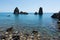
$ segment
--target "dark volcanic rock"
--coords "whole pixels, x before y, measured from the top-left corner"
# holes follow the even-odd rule
[[[50,17],[55,18],[60,20],[60,12],[56,13],[55,13]]]
[[[43,14],[43,8],[41,6],[39,9],[39,14]]]
[[[37,12],[33,13],[36,15],[37,14],[42,15],[43,13],[43,8],[41,7],[40,6],[38,14]]]
[[[59,24],[60,24],[60,21],[56,22]]]
[[[17,6],[14,11],[14,14],[19,14],[19,10]]]
[[[13,31],[13,27],[11,27],[6,30],[8,32],[12,32]]]
[[[18,14],[27,14],[29,13],[25,12],[22,11]]]
[[[38,34],[38,31],[33,30],[32,33],[34,34]]]
[[[60,29],[60,27],[57,28]]]
[[[12,37],[13,39],[14,40],[19,40],[19,36],[17,35]]]
[[[34,15],[35,13],[35,15],[39,13],[35,12]]]
[[[55,13],[50,17],[54,18],[58,18],[58,13]]]

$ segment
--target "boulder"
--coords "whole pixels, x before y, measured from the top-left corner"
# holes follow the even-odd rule
[[[34,30],[31,32],[34,34],[38,34],[38,31]]]
[[[13,27],[11,27],[7,29],[6,32],[12,33],[13,31]]]

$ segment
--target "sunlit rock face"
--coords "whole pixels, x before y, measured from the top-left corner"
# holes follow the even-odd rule
[[[43,8],[41,6],[39,9],[39,14],[43,14]]]
[[[14,14],[19,14],[19,10],[17,6],[14,10]]]

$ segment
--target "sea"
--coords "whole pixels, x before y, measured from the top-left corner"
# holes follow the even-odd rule
[[[15,30],[26,33],[30,33],[34,30],[38,31],[39,32],[41,36],[45,36],[58,37],[60,34],[58,27],[59,27],[57,23],[57,19],[52,18],[50,17],[54,14],[52,13],[43,13],[43,15],[35,15],[34,13],[30,13],[26,15],[27,14],[14,14],[11,12],[0,12],[0,30],[4,30],[4,32],[7,28],[11,27],[15,28],[13,29]]]

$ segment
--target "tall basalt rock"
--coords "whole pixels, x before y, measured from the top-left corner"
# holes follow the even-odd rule
[[[19,10],[17,6],[14,11],[14,14],[19,14]]]
[[[43,14],[43,8],[41,6],[39,9],[39,14]]]

